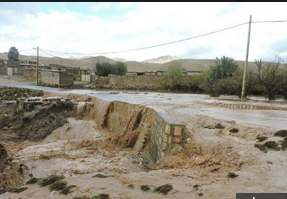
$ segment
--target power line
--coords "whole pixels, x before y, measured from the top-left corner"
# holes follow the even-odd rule
[[[87,55],[106,54],[110,54],[128,52],[135,51],[153,48],[156,47],[168,45],[185,41],[201,37],[213,34],[224,31],[230,29],[238,27],[249,23],[250,22],[246,22],[237,25],[222,29],[204,34],[179,40],[171,42],[154,45],[145,47],[138,48],[127,50],[113,51],[109,52],[105,52],[97,53],[99,52],[91,53],[74,53],[55,51],[45,49],[42,49],[41,51],[51,56],[55,56],[48,53],[47,52],[47,51],[50,52],[62,54],[83,55]],[[283,22],[287,22],[287,20],[277,20],[275,21],[253,21],[250,23],[272,23]],[[29,50],[18,51],[21,52],[27,51],[32,49],[27,49]],[[44,52],[43,50],[44,50],[46,51]],[[59,59],[61,59],[60,56]],[[32,48],[34,49],[36,48]]]
[[[22,52],[27,51],[34,50],[34,48],[25,50],[23,50],[17,52]]]
[[[61,59],[63,59],[61,57],[57,57],[53,55],[51,55],[51,54],[46,52],[46,50],[39,49],[39,51],[43,52],[43,53],[48,55],[54,57]]]
[[[39,47],[39,51],[40,51],[46,54],[59,59],[61,60],[61,64],[62,66],[62,61],[64,61],[69,64],[73,65],[75,63],[73,61],[67,60],[63,58],[59,57],[56,56],[46,52],[46,50],[41,50]]]
[[[226,30],[241,26],[249,23],[250,22],[247,22],[240,24],[223,29],[215,31],[200,35],[179,40],[171,42],[161,44],[145,47],[133,49],[128,50],[114,51],[109,52],[95,53],[73,53],[61,52],[49,50],[43,49],[46,51],[58,53],[65,54],[83,55],[100,54],[109,54],[118,53],[134,51],[146,49],[162,46],[172,44],[181,42],[197,38],[212,34]]]
[[[278,20],[276,21],[253,21],[250,23],[272,23],[283,22],[287,22],[287,20]]]

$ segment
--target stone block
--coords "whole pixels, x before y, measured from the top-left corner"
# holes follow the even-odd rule
[[[167,143],[168,141],[168,136],[166,135],[164,135],[164,142]]]
[[[178,144],[182,142],[182,138],[176,137],[175,136],[172,140],[172,143],[177,143]]]
[[[167,147],[167,143],[163,143],[162,150],[165,150]]]
[[[168,136],[171,132],[171,126],[170,125],[166,125],[165,130],[165,132]]]
[[[181,136],[181,129],[182,131],[181,127],[177,126],[174,128],[174,135],[177,136]]]

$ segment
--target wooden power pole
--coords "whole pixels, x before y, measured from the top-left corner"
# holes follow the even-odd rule
[[[37,75],[36,73],[37,79],[37,87],[38,85],[38,74],[39,60],[39,46],[37,46]]]
[[[246,95],[245,97],[246,93],[245,95],[246,92],[245,90],[246,84],[246,78],[247,68],[248,62],[249,46],[250,41],[251,25],[252,15],[250,15],[249,28],[248,34],[247,47],[246,56],[244,70],[243,76],[242,91],[241,96],[241,100],[246,100]]]

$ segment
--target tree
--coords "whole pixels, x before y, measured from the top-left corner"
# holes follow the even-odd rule
[[[234,63],[234,59],[229,57],[224,56],[220,59],[216,57],[215,64],[216,65],[212,67],[213,72],[212,75],[214,75],[214,78],[218,79],[232,77],[233,74],[236,70],[238,66],[238,64]]]
[[[263,65],[263,60],[262,59],[258,60],[255,59],[255,63],[258,69],[259,74],[260,73]]]
[[[14,47],[10,47],[8,54],[8,59],[14,61],[19,61],[18,57],[19,55],[18,49]]]
[[[110,74],[116,74],[116,70],[115,66],[107,62],[102,62],[104,63],[97,63],[96,66],[96,74],[99,76],[108,76]]]
[[[247,95],[257,93],[255,94],[261,93],[261,90],[259,86],[258,88],[257,74],[255,70],[251,68],[248,68],[246,72],[246,88],[245,97],[247,97]],[[243,73],[244,72],[243,69],[238,67],[238,68],[233,75],[231,79],[233,80],[230,82],[230,86],[234,88],[234,92],[231,94],[236,94],[240,99],[241,97],[242,91]]]
[[[205,93],[207,93],[211,95],[209,96],[216,97],[220,96],[221,91],[220,82],[219,84],[219,79],[215,78],[214,74],[214,70],[210,67],[208,70],[204,71],[205,72],[201,75],[204,77],[204,88],[203,86]]]
[[[283,81],[283,77],[281,71],[279,67],[281,62],[281,58],[277,56],[276,56],[274,61],[272,62],[268,62],[268,63],[264,65],[261,61],[259,62],[255,62],[255,63],[260,71],[258,71],[258,76],[259,82],[265,95],[266,95],[269,100],[274,100],[276,99],[276,95],[279,93],[280,87]],[[260,64],[260,68],[259,66],[258,64]]]
[[[205,88],[204,90],[212,96],[218,96],[222,93],[229,94],[227,93],[233,92],[229,85],[231,81],[229,80],[234,74],[238,67],[238,63],[234,63],[234,59],[229,57],[224,56],[220,59],[216,57],[215,64],[214,66],[210,66],[208,70],[203,74],[205,77]]]
[[[287,99],[287,64],[285,64],[283,68],[281,70],[282,72],[281,73],[283,77],[282,78],[282,83],[280,85],[280,92],[283,96],[286,101]]]
[[[127,67],[125,63],[121,62],[116,62],[115,64],[116,74],[119,75],[124,75],[127,71]]]
[[[178,63],[174,63],[170,65],[169,65],[167,69],[164,73],[163,79],[162,80],[162,84],[168,88],[173,88],[177,86],[177,87],[182,85],[183,81],[183,71],[181,65]]]
[[[287,99],[287,65],[286,63],[282,69],[281,68],[282,79],[282,83],[280,85],[280,92],[283,96],[286,101]]]

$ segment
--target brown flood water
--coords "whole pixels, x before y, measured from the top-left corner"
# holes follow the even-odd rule
[[[109,193],[110,198],[133,199],[154,199],[158,198],[171,199],[188,199],[192,198],[223,199],[236,198],[236,193],[285,193],[287,182],[287,152],[271,150],[265,153],[254,147],[257,134],[268,136],[272,140],[277,140],[272,136],[276,130],[287,129],[287,111],[279,110],[255,110],[235,109],[220,107],[221,103],[242,103],[231,96],[223,96],[219,98],[212,98],[207,95],[129,91],[118,91],[70,90],[41,87],[41,90],[88,95],[94,96],[109,101],[117,100],[147,106],[165,111],[178,120],[182,121],[193,136],[198,145],[198,156],[193,157],[198,164],[191,168],[181,169],[160,169],[147,172],[142,170],[140,166],[131,162],[131,154],[121,151],[106,151],[100,148],[95,149],[92,145],[88,147],[78,147],[84,144],[88,145],[93,140],[101,139],[106,132],[91,121],[77,121],[71,118],[69,123],[55,131],[41,143],[25,148],[18,153],[16,160],[24,163],[33,169],[34,175],[38,177],[53,174],[65,174],[68,184],[75,184],[79,187],[72,193],[66,196],[50,191],[46,188],[33,185],[29,185],[29,189],[19,194],[6,192],[0,196],[1,199],[16,198],[14,199],[27,198],[35,199],[42,198],[56,198],[67,199],[86,194],[90,197],[102,193]],[[166,195],[141,191],[139,187],[143,185],[148,185],[153,188],[165,184],[172,184],[174,189]],[[263,99],[255,97],[245,103],[286,107],[286,103],[282,101],[269,102]],[[209,129],[205,127],[219,122],[224,125],[226,129]],[[235,172],[239,176],[233,179],[226,177],[229,171]],[[108,178],[91,178],[98,173],[112,176]],[[239,128],[239,133],[229,133],[230,128]],[[20,86],[33,89],[40,87],[29,85]],[[132,184],[133,188],[127,187]]]

